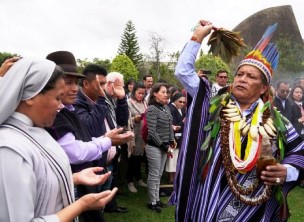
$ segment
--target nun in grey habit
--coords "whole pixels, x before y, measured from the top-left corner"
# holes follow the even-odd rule
[[[6,222],[11,221],[17,222],[42,221],[66,221],[77,220],[77,215],[86,210],[103,208],[115,193],[116,189],[97,194],[90,194],[83,197],[74,202],[74,189],[71,171],[68,159],[64,151],[59,145],[43,128],[52,124],[60,104],[60,98],[64,84],[63,75],[53,62],[47,60],[19,59],[0,80],[0,197],[0,221]]]

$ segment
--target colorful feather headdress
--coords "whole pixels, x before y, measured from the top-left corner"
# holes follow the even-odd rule
[[[279,58],[279,53],[275,44],[273,43],[269,43],[278,24],[276,23],[267,28],[261,39],[253,49],[252,51],[248,53],[246,57],[241,61],[238,67],[238,68],[242,66],[243,65],[250,65],[254,66],[260,70],[265,76],[267,80],[267,81],[269,85],[273,75],[273,70],[277,69]]]

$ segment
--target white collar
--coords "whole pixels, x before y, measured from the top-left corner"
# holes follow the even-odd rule
[[[12,117],[19,120],[24,123],[30,126],[34,126],[34,123],[33,122],[29,117],[22,113],[18,112],[14,112],[11,116]]]

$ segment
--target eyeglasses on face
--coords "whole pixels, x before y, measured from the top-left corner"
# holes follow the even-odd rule
[[[183,101],[177,101],[180,103],[185,104],[185,102]]]
[[[282,89],[279,91],[283,94],[286,93],[287,95],[290,91],[291,90],[286,90]]]

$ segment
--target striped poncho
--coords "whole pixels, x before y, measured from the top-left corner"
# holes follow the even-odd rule
[[[209,167],[204,180],[202,181],[199,174],[199,162],[201,155],[206,155],[200,148],[206,136],[206,132],[202,129],[207,124],[209,115],[208,111],[209,109],[210,87],[208,82],[204,80],[200,80],[195,73],[194,61],[200,46],[198,43],[191,41],[185,47],[181,55],[176,68],[176,74],[188,92],[192,97],[192,102],[188,110],[187,119],[183,133],[184,137],[180,151],[174,190],[170,202],[176,205],[176,221],[256,221],[280,221],[285,220],[279,215],[286,215],[287,205],[278,203],[274,191],[269,201],[261,205],[255,206],[246,205],[241,202],[234,196],[229,187],[225,176],[221,158],[221,149],[218,136],[209,164]],[[289,164],[303,171],[304,167],[304,144],[292,126],[288,126],[288,131],[285,157],[281,164]],[[244,174],[236,174],[238,182],[242,185],[246,185],[251,184],[256,177],[255,167],[251,172]],[[286,182],[282,185],[283,197],[286,198],[287,193],[298,183],[297,182]],[[261,194],[263,187],[259,187],[256,191],[255,195]],[[302,176],[302,171],[299,175]]]

